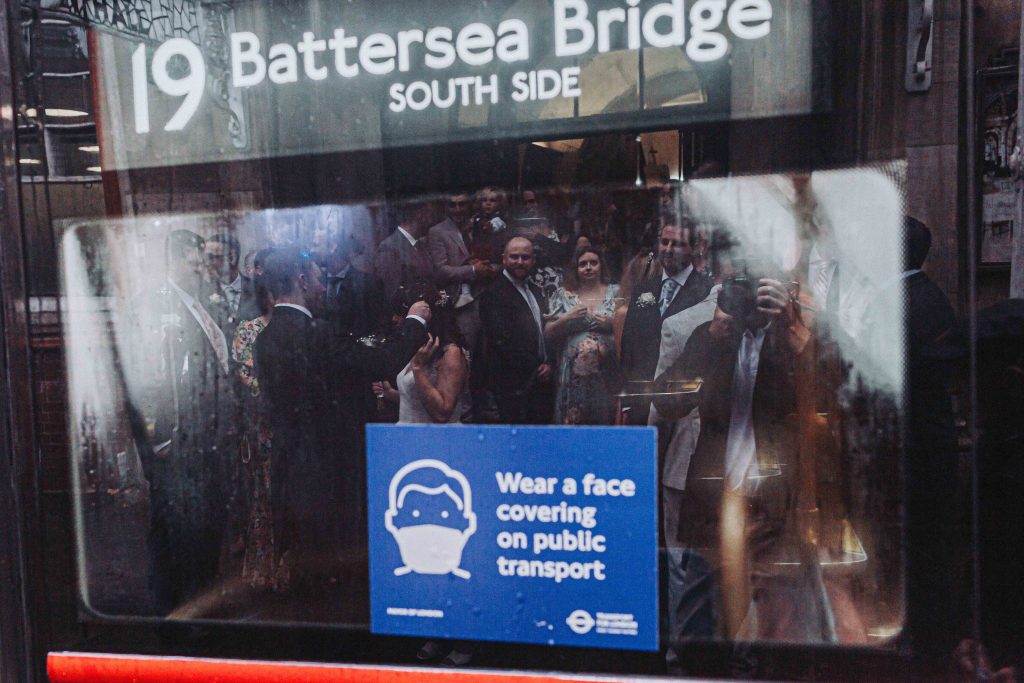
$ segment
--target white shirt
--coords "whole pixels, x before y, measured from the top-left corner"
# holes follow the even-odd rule
[[[340,270],[335,273],[327,275],[330,278],[340,278],[344,279],[348,274],[351,268],[351,264],[348,264]]]
[[[340,270],[333,274],[329,274],[327,280],[327,296],[331,298],[337,297],[340,291],[341,281],[345,279],[351,270],[351,264],[344,267]]]
[[[180,287],[172,280],[168,279],[168,283],[178,295],[204,333],[211,345],[217,358],[218,362],[225,374],[229,373],[228,357],[229,359],[226,337],[211,315],[194,297]],[[182,372],[187,372],[188,357],[186,356]]]
[[[752,414],[752,402],[759,364],[760,355],[766,334],[766,328],[761,328],[755,331],[745,330],[742,336],[735,365],[732,386],[730,420],[725,453],[725,474],[726,482],[731,489],[738,489],[748,476],[757,476],[756,447]]]
[[[542,359],[546,359],[546,354],[544,344],[543,324],[541,312],[537,301],[527,285],[525,280],[521,282],[512,276],[506,270],[502,270],[504,275],[514,286],[529,306],[537,325],[539,338],[538,345],[538,353]]]
[[[838,268],[839,260],[825,254],[817,243],[812,247],[809,258],[807,279],[810,291],[815,303],[825,314],[824,319],[838,325],[851,339],[858,339],[865,330],[865,318],[876,289],[856,272],[856,268],[847,266],[845,260],[843,269]],[[838,284],[838,295],[831,302],[837,310],[825,310],[829,303],[829,291]]]
[[[301,312],[311,319],[313,318],[313,316],[309,309],[303,306],[298,304],[288,303],[278,303],[280,304],[275,304],[274,308],[283,307],[287,307],[292,308]]]
[[[223,287],[223,290],[233,315],[237,313],[240,303],[240,299],[242,292],[241,275],[238,275],[233,282]]]
[[[402,227],[398,225],[397,229],[405,238],[409,242],[411,246],[415,247],[419,240],[411,235],[411,234]]]
[[[837,266],[837,261],[824,255],[817,244],[814,244],[809,255],[808,274],[808,281],[813,298],[820,310],[824,310],[827,303],[827,297]]]

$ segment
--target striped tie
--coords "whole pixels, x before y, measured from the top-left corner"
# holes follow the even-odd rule
[[[670,278],[664,281],[660,301],[660,311],[663,316],[673,300],[679,285],[674,279]]]

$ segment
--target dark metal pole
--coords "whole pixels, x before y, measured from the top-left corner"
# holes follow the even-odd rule
[[[1010,298],[1024,298],[1024,181],[1024,111],[1024,64],[1024,60],[1018,58],[1017,140],[1015,140],[1011,163],[1016,181],[1016,219],[1012,242]],[[1024,45],[1024,5],[1021,7],[1021,30],[1018,46]]]
[[[24,239],[17,155],[15,84],[18,72],[15,48],[20,40],[19,4],[3,1],[0,5],[0,683],[11,683],[37,680],[41,667],[33,646],[33,612],[30,608],[28,557],[34,525],[35,475],[31,430],[33,420],[26,292]]]
[[[978,258],[977,173],[978,169],[977,148],[978,125],[976,120],[977,102],[975,90],[977,78],[974,54],[974,0],[965,0],[962,6],[964,14],[964,29],[965,97],[967,105],[965,109],[965,148],[967,173],[965,181],[967,226],[967,313],[969,333],[969,387],[968,385],[971,485],[972,588],[971,603],[972,635],[976,644],[980,644],[982,632],[981,620],[980,533],[978,416],[977,365],[977,272]],[[976,670],[980,672],[979,661],[975,661]]]

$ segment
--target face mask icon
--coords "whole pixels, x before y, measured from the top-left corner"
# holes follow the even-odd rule
[[[392,535],[398,545],[403,565],[393,571],[397,577],[413,572],[420,574],[451,574],[468,580],[470,573],[459,567],[466,542],[476,531],[476,516],[472,509],[472,493],[466,476],[438,460],[424,459],[412,462],[399,469],[391,480],[389,488],[389,506],[385,516],[385,527]]]

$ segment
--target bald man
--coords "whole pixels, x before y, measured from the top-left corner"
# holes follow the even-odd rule
[[[517,237],[508,241],[502,253],[503,272],[480,296],[480,313],[485,346],[484,370],[487,388],[493,393],[502,422],[513,424],[546,424],[550,422],[553,408],[552,355],[545,345],[543,330],[544,317],[547,313],[547,302],[537,287],[527,280],[534,264],[533,244],[527,238]]]

